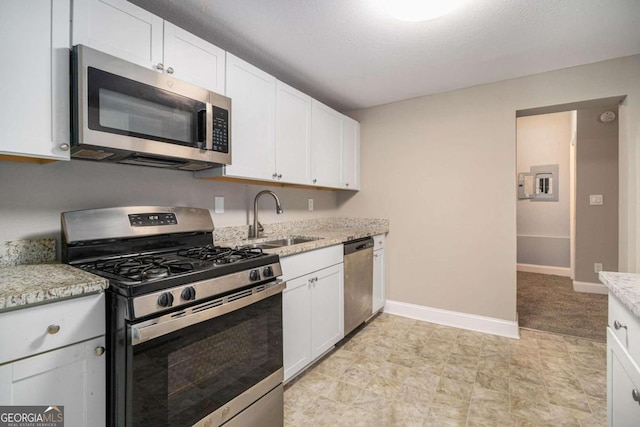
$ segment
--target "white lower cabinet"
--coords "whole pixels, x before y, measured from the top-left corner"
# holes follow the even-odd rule
[[[624,306],[617,297],[610,293],[609,297],[607,339],[607,383],[608,427],[628,427],[640,425],[640,321],[626,306]]]
[[[343,279],[344,271],[342,261],[342,245],[336,247],[340,255],[338,264],[334,264],[336,260],[332,255],[334,265],[329,266],[293,279],[287,279],[287,287],[283,294],[283,328],[285,381],[288,381],[319,357],[334,346],[344,335],[344,290]],[[327,258],[327,253],[321,254],[312,254],[320,250],[296,256],[295,266],[306,265],[319,265],[309,257],[315,257],[315,261]],[[283,262],[283,276],[287,277],[287,262]],[[291,267],[290,271],[295,271],[295,267]]]
[[[636,426],[640,424],[640,369],[620,342],[615,336],[610,328],[607,328],[607,364],[608,394],[607,398],[608,406],[608,425],[617,427]]]
[[[0,401],[0,405],[33,405],[64,406],[64,416],[65,426],[105,426],[106,420],[105,304],[103,293],[86,296],[12,311],[0,313]]]
[[[9,363],[0,366],[0,405],[29,405],[64,406],[64,424],[70,427],[79,426],[104,426],[106,422],[105,415],[106,387],[105,358],[104,351],[105,341],[104,336]]]
[[[385,251],[384,247],[385,237],[384,235],[376,235],[374,239],[373,266],[373,289],[372,310],[372,314],[377,312],[383,309],[386,301],[386,282]]]

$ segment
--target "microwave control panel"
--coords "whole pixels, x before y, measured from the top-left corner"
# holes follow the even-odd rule
[[[225,109],[213,106],[213,133],[212,150],[218,152],[229,153],[229,111]]]

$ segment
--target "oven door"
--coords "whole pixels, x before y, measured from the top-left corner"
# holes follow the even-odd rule
[[[282,426],[282,390],[280,386],[283,380],[282,300],[283,282],[274,282],[205,303],[149,321],[129,326],[130,354],[126,404],[126,426],[188,426],[195,425],[218,426],[236,417],[243,418],[242,411],[249,407],[248,413],[257,412],[260,420],[275,416],[272,426]],[[264,395],[276,393],[281,397],[260,400]],[[266,406],[265,401],[281,402]]]

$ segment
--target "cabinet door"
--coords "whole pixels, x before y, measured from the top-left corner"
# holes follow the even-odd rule
[[[342,174],[343,188],[347,189],[358,190],[360,187],[360,124],[356,121],[343,115],[342,132]]]
[[[31,405],[64,406],[64,416],[65,426],[100,426],[106,424],[106,382],[104,345],[104,336],[95,339],[72,345],[0,366],[0,405]]]
[[[328,107],[314,100],[312,102],[312,127],[311,146],[312,184],[327,187],[343,188],[341,176],[342,168],[341,164],[342,136],[342,115]]]
[[[35,0],[27,2],[20,0],[3,0],[0,15],[0,50],[3,55],[3,63],[0,69],[0,92],[2,96],[0,107],[0,159],[3,154],[33,158],[69,160],[70,129],[69,112],[69,73],[70,23],[71,9],[69,0]]]
[[[607,360],[608,370],[607,374],[608,384],[608,394],[607,398],[608,408],[608,425],[614,427],[637,426],[640,419],[640,369],[619,341],[613,334],[611,329],[607,327]]]
[[[164,26],[164,66],[165,72],[172,74],[177,78],[211,90],[220,94],[224,94],[225,88],[225,51],[214,45],[170,23],[165,21]]]
[[[137,64],[146,67],[156,68],[157,64],[162,63],[163,25],[163,20],[149,12],[125,0],[74,0],[73,11],[73,45],[82,44]]]
[[[328,350],[344,336],[344,294],[343,277],[344,273],[343,264],[339,264],[311,274],[312,278],[311,287],[311,324],[312,332],[311,336],[312,360]]]
[[[226,175],[239,177],[272,180],[275,173],[275,96],[276,79],[253,66],[227,52],[226,59],[226,95],[232,99],[232,123],[231,127],[232,147],[232,165],[226,166],[225,171]]]
[[[311,124],[311,97],[283,83],[278,80],[276,88],[276,170],[278,180],[289,183],[308,184],[310,180],[310,146]]]
[[[287,287],[283,294],[283,322],[284,380],[286,381],[292,377],[311,362],[311,320],[310,316],[311,308],[311,294],[310,289],[309,276],[305,276],[291,280],[287,282]]]
[[[373,297],[372,312],[375,313],[384,307],[386,298],[385,293],[386,293],[385,272],[385,249],[381,249],[374,251],[373,260]]]

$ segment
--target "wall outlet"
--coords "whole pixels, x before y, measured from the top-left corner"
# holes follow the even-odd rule
[[[590,205],[603,205],[603,195],[590,195],[589,198]]]
[[[309,211],[313,211],[314,209],[314,199],[310,198],[309,200],[308,198],[308,209]]]
[[[603,266],[602,263],[594,263],[594,272],[597,273],[598,273],[603,270]]]
[[[224,197],[222,196],[215,196],[214,199],[214,213],[224,213]]]

